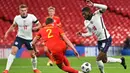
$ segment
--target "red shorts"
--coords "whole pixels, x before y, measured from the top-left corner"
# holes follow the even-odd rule
[[[62,53],[66,51],[66,43],[62,40],[58,40],[54,42],[47,42],[46,45],[51,52],[52,53]]]
[[[64,61],[64,54],[62,53],[53,53],[52,55],[57,65],[58,64],[62,64]]]

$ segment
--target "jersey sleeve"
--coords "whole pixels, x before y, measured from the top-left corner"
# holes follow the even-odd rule
[[[89,20],[85,20],[84,23],[85,27],[87,27],[90,23],[90,21]]]
[[[60,35],[64,35],[64,32],[61,28],[57,27],[60,34]]]
[[[107,7],[106,5],[94,3],[94,7],[100,8],[99,9],[99,11],[101,14],[106,11]]]
[[[39,30],[36,35],[37,38],[40,38],[41,36],[41,30]]]
[[[103,12],[99,9],[93,13],[95,14],[93,15],[99,14],[97,15],[102,15]]]
[[[37,18],[33,15],[32,14],[33,23],[38,24],[39,22]]]

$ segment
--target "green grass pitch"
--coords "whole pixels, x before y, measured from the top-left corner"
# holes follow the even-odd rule
[[[9,73],[33,73],[31,64],[30,59],[22,59],[18,58],[16,59],[15,59],[13,64],[11,68]],[[82,57],[79,59],[78,59],[75,57],[68,57],[69,60],[72,67],[76,69],[80,70],[80,67],[82,63],[86,62],[86,61],[91,63],[92,67],[92,71],[89,73],[100,73],[98,69],[95,61],[97,59],[94,57]],[[105,66],[105,72],[108,73],[130,73],[130,56],[125,56],[127,65],[128,68],[126,70],[124,69],[123,68],[119,63],[106,63]],[[40,58],[38,58],[38,70],[39,68],[42,72],[43,73],[67,73],[65,72],[64,72],[61,70],[55,65],[51,67],[47,66],[46,65],[46,64],[48,60],[48,58],[42,57]],[[7,60],[5,59],[0,59],[0,72],[2,73],[3,69],[4,70],[6,63]],[[116,57],[119,58],[119,56]]]

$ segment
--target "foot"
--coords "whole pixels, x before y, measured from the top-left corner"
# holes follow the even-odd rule
[[[122,60],[121,64],[124,68],[125,70],[127,67],[125,62],[125,58],[123,57],[120,59]]]
[[[32,71],[34,71],[34,73],[42,73],[40,70],[36,69]]]
[[[53,66],[53,63],[48,62],[47,65],[48,66]]]
[[[3,73],[8,73],[8,70],[4,70]]]
[[[83,73],[85,72],[79,71],[77,72],[79,73]]]

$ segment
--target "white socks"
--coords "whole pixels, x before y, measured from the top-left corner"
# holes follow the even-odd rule
[[[115,58],[109,57],[107,58],[107,62],[117,62],[121,63],[123,61],[119,58]]]
[[[101,73],[105,73],[104,70],[104,65],[102,61],[100,60],[101,61],[96,61],[96,62]]]
[[[15,55],[10,54],[7,60],[6,69],[4,70],[9,70],[15,58]],[[31,59],[33,70],[37,69],[37,57]]]
[[[10,54],[7,60],[6,69],[4,70],[9,70],[14,60],[15,56],[15,55]]]
[[[102,61],[100,60],[101,61],[96,61],[99,69],[101,73],[105,73],[104,70],[104,65]],[[117,58],[107,57],[107,62],[117,62],[121,63],[123,61],[119,58]]]
[[[31,59],[32,65],[33,70],[37,69],[37,57]]]

